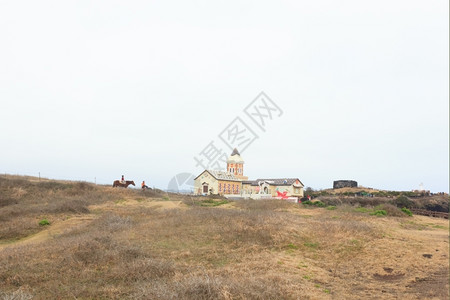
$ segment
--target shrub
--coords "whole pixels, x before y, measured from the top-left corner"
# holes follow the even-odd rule
[[[370,214],[370,215],[381,216],[386,216],[387,214],[388,213],[384,210],[377,210],[371,213]]]
[[[389,204],[383,204],[376,207],[375,206],[375,210],[385,210],[388,216],[403,217],[405,216],[403,212],[397,207],[393,205]]]
[[[316,201],[312,203],[314,205],[318,207],[325,207],[326,205],[326,204],[320,201]]]
[[[307,201],[303,201],[302,204],[307,205],[313,205],[319,207],[325,207],[326,205],[326,204],[320,201],[313,201],[315,202],[308,200]]]
[[[327,197],[319,197],[321,198],[317,200],[323,201],[322,202],[329,206],[335,206],[342,205],[342,204],[347,202],[346,199],[337,197],[329,196]]]
[[[203,200],[201,204],[201,206],[213,207],[218,206],[229,203],[227,200],[217,201],[216,201],[212,199],[207,199],[209,200]]]
[[[298,246],[294,245],[296,244],[291,243],[287,245],[287,248],[292,249],[298,249]]]
[[[355,208],[355,211],[364,213],[368,212],[372,211],[371,210],[365,207],[359,207]]]
[[[256,200],[250,199],[248,200],[242,200],[235,202],[237,207],[240,208],[248,210],[257,210],[272,211],[280,209],[287,209],[292,207],[296,205],[294,204],[284,200],[276,199],[272,199]]]
[[[336,206],[329,206],[325,208],[328,210],[335,210],[336,208]]]
[[[304,245],[304,246],[315,249],[320,245],[317,243],[309,242],[305,242]]]
[[[131,228],[133,224],[132,225],[132,221],[130,217],[124,217],[112,214],[110,215],[105,215],[98,219],[93,223],[98,228],[105,232],[116,232]]]
[[[50,222],[46,219],[41,219],[43,220],[39,221],[39,225],[42,226],[50,225]]]
[[[51,203],[46,207],[47,211],[54,213],[70,213],[83,214],[88,213],[90,212],[88,208],[88,202],[82,199],[78,198],[62,198],[64,199],[59,199],[54,201]]]
[[[400,210],[409,216],[412,216],[412,212],[408,209],[405,207],[404,207]]]
[[[407,191],[403,192],[402,191],[402,195],[405,195],[407,197],[416,197],[420,194],[413,192],[409,191],[405,192]]]
[[[397,197],[394,202],[397,207],[403,207],[410,208],[414,206],[414,202],[408,199],[408,197],[407,197],[403,195]]]

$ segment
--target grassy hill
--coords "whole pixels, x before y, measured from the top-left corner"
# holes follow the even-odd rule
[[[242,201],[230,202],[225,200],[109,187],[80,182],[65,182],[13,176],[1,177],[0,182],[0,299],[90,299],[94,298],[191,299],[356,299],[379,298],[448,299],[449,259],[449,220],[417,216],[409,217],[394,206],[365,207],[345,205],[322,207],[294,204],[281,201]],[[376,213],[382,210],[388,215]]]

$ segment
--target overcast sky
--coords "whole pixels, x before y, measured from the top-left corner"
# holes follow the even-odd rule
[[[245,161],[244,174],[252,179],[265,178],[297,177],[307,186],[317,189],[332,187],[333,180],[351,179],[366,187],[394,190],[417,190],[420,184],[434,192],[449,191],[449,13],[448,0],[368,1],[296,1],[0,1],[0,173],[40,176],[55,179],[82,180],[108,184],[124,175],[128,179],[165,189],[172,178],[181,173],[199,174],[203,169],[195,161],[211,142],[220,151],[229,155],[231,151],[219,136],[238,117],[256,137],[241,154]],[[243,111],[263,91],[280,110],[267,111],[263,130]]]

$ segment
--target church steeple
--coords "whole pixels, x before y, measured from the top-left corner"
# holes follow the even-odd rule
[[[232,152],[231,156],[238,155],[240,156],[240,154],[237,149],[238,148],[234,148],[233,152]]]
[[[233,174],[237,177],[245,180],[249,178],[243,175],[243,169],[244,161],[241,157],[240,154],[236,148],[235,148],[228,159],[227,160],[227,172]]]

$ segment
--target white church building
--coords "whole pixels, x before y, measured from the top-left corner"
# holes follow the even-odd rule
[[[304,184],[297,178],[261,178],[254,180],[248,180],[248,177],[244,176],[244,161],[237,150],[235,148],[227,160],[227,167],[226,171],[209,170],[205,170],[198,175],[194,180],[194,194],[201,195],[208,195],[213,194],[227,196],[255,198],[280,198],[284,199],[293,198],[302,198],[304,195]]]

